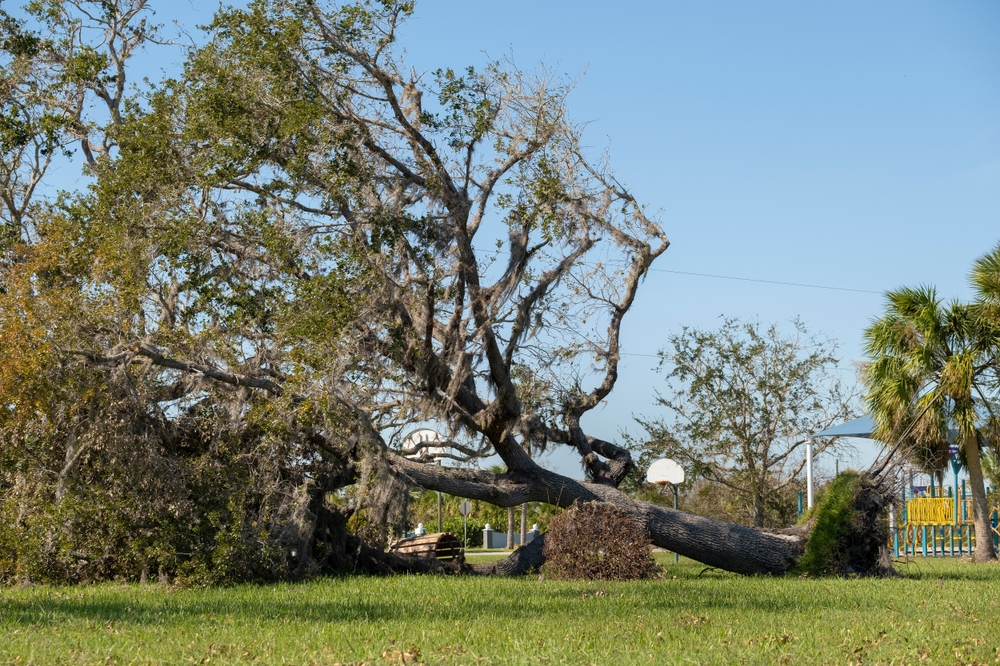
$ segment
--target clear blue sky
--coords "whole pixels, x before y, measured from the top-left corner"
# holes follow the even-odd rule
[[[661,269],[881,291],[903,285],[932,284],[945,296],[967,297],[966,275],[972,261],[1000,239],[1000,3],[993,1],[939,2],[648,2],[424,0],[400,38],[417,69],[458,68],[510,53],[523,70],[543,61],[570,76],[585,72],[569,102],[573,119],[590,122],[586,135],[596,153],[610,146],[613,163],[639,200],[660,211],[673,245],[657,266]],[[801,288],[652,272],[623,333],[626,353],[653,355],[680,326],[714,327],[722,315],[782,323],[799,316],[809,327],[840,341],[845,368],[861,357],[861,332],[882,306],[879,294]],[[616,393],[584,425],[596,435],[613,438],[632,424],[632,414],[655,415],[653,388],[662,385],[651,357],[627,356]],[[175,5],[183,22],[208,22],[210,8],[182,1]],[[176,18],[163,8],[160,20]],[[560,468],[578,474],[575,464]]]
[[[966,275],[972,261],[1000,241],[1000,2],[795,3],[791,2],[532,2],[476,3],[436,0],[417,4],[416,18],[403,30],[402,42],[419,69],[477,64],[509,52],[525,70],[541,60],[571,75],[586,71],[569,103],[572,118],[591,122],[586,134],[596,152],[610,144],[613,163],[638,198],[659,210],[673,245],[657,266],[662,269],[881,291],[903,285],[934,284],[944,296],[967,297]],[[810,328],[840,340],[845,368],[861,357],[861,332],[882,306],[881,295],[772,285],[651,272],[624,335],[626,353],[653,354],[681,326],[715,327],[721,314],[783,323],[799,315]],[[633,413],[655,414],[653,388],[662,384],[649,357],[627,356],[618,386],[605,408],[584,422],[594,434],[612,438],[631,425]]]

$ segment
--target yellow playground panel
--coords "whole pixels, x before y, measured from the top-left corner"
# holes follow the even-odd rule
[[[907,523],[913,525],[950,525],[955,524],[954,515],[954,499],[949,497],[940,498],[916,498],[907,501]],[[959,522],[968,522],[960,517]]]
[[[890,545],[895,556],[904,556],[921,554],[925,556],[966,555],[972,553],[976,540],[973,525],[972,499],[960,499],[958,518],[956,523],[955,499],[951,497],[918,497],[906,501],[903,523],[893,528]],[[994,540],[997,543],[997,528],[993,526]],[[990,510],[991,516],[996,516],[996,507]]]

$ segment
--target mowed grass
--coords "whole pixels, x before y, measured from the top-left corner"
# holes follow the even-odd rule
[[[468,577],[340,578],[297,584],[210,589],[174,589],[153,585],[102,585],[60,588],[0,588],[0,664],[210,663],[325,664],[360,662],[368,664],[444,664],[895,663],[995,663],[1000,657],[1000,566],[979,566],[952,560],[919,560],[898,567],[902,576],[885,580],[740,577],[713,571],[690,561],[674,565],[670,554],[660,554],[667,573],[663,579],[624,583],[598,583]]]

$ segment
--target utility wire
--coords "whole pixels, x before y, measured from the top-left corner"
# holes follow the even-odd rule
[[[797,287],[829,290],[850,292],[882,295],[886,292],[852,288],[781,281],[760,279],[732,276],[673,270],[657,268],[649,268],[648,271],[692,276],[741,281]],[[509,255],[509,252],[500,249],[499,254]],[[594,264],[585,264],[592,267]]]
[[[851,288],[788,282],[721,275],[671,270],[667,269],[649,268],[650,271],[692,276],[714,278],[779,285],[819,289],[842,291],[881,295],[885,292]],[[621,356],[627,356],[651,358],[661,358],[657,355],[625,352],[621,352]]]
[[[809,284],[731,276],[654,268],[650,268],[649,271],[692,276],[760,283],[807,288],[881,295],[885,292],[871,290],[821,285]],[[620,352],[620,356],[628,356],[660,359],[660,355],[638,353]],[[501,253],[508,254],[506,251]]]
[[[660,272],[683,275],[742,281],[808,288],[842,291],[882,295],[884,292],[878,291],[821,285],[749,278],[723,275],[709,274],[654,268],[649,268],[650,271]]]

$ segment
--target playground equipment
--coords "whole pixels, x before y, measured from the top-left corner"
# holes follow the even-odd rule
[[[925,557],[932,556],[969,556],[975,547],[976,537],[973,521],[972,501],[967,495],[964,481],[962,481],[960,497],[955,497],[952,486],[947,489],[947,496],[935,496],[934,485],[929,486],[929,491],[923,487],[911,487],[909,500],[904,488],[902,521],[897,526],[894,511],[890,511],[890,545],[894,556],[900,557],[921,555]],[[992,537],[996,546],[1000,546],[1000,534],[997,530],[998,511],[993,507],[991,514]]]
[[[961,466],[954,437],[956,430],[949,429],[949,440],[953,443],[949,450],[950,466],[954,476],[954,484],[945,496],[942,487],[936,497],[932,478],[929,486],[912,486],[913,472],[906,473],[911,479],[909,500],[904,488],[901,521],[897,526],[894,508],[890,508],[890,547],[895,557],[921,554],[925,556],[962,556],[970,554],[975,547],[976,536],[972,518],[973,512],[971,499],[967,497],[965,483],[961,481],[961,496],[957,496]],[[876,425],[869,414],[814,433],[810,437],[849,437],[872,438]],[[812,508],[812,449],[808,440],[803,440],[806,444],[807,492],[807,507]],[[1000,534],[997,530],[998,511],[995,506],[990,510],[991,522],[991,533],[995,546],[1000,547]],[[799,496],[799,514],[803,511],[802,492]]]

